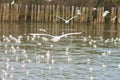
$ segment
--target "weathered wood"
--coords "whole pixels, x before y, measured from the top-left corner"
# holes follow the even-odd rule
[[[2,3],[0,6],[0,22],[2,19]]]
[[[35,5],[34,8],[34,16],[33,14],[34,18],[34,21],[38,20],[37,19],[37,5]]]
[[[120,23],[120,7],[118,7],[117,16],[117,22]]]
[[[79,7],[76,7],[75,10],[75,14],[71,14],[73,15],[70,17],[75,16],[77,15],[77,10],[79,10]],[[79,18],[78,17],[73,20],[71,21],[74,22],[72,21],[76,22],[80,22],[78,20]]]
[[[40,21],[40,5],[38,5],[37,12],[37,21]]]
[[[41,21],[44,22],[45,15],[45,11],[44,10],[45,6],[43,4],[41,7]]]
[[[110,21],[111,23],[115,23],[116,17],[116,12],[117,8],[116,7],[112,7],[111,10],[111,16]]]
[[[49,9],[49,5],[46,5],[45,10],[45,22],[48,22],[48,15]]]
[[[31,14],[31,21],[33,21],[33,14],[34,10],[33,12],[34,6],[32,3]]]
[[[76,7],[72,6],[71,9],[71,16],[74,16],[74,8]],[[74,21],[75,20],[70,21],[73,23]]]
[[[60,16],[60,7],[61,6],[57,5],[56,12],[56,16],[55,16],[56,22],[60,22],[60,20],[56,18],[56,17]]]
[[[100,23],[105,23],[105,19],[109,19],[107,20],[111,22],[112,23],[116,23],[114,22],[120,23],[120,7],[113,7],[108,11],[112,11],[108,14],[111,16],[103,17],[104,7],[98,7],[95,16],[96,14],[96,18],[94,20],[93,17],[93,8],[87,7],[70,6],[58,5],[40,5],[32,4],[31,6],[19,4],[16,3],[12,5],[9,3],[1,3],[0,6],[0,21],[17,21],[22,20],[27,21],[28,19],[28,14],[31,19],[31,21],[49,22],[60,22],[60,20],[63,24],[63,20],[56,18],[57,16],[62,17],[66,19],[68,19],[72,17],[73,16],[78,16],[78,17],[70,21],[70,22],[74,23],[72,22],[87,22],[85,23],[89,22]],[[77,10],[80,10],[81,11],[81,15],[79,15],[77,14]],[[117,19],[113,20],[112,20],[116,15]]]
[[[27,21],[27,17],[28,11],[28,5],[25,5],[25,10],[24,17],[24,21]]]
[[[82,22],[85,22],[86,16],[86,7],[83,7],[82,10],[83,15],[82,20]]]
[[[52,8],[53,9],[52,12],[52,19],[53,21],[51,22],[56,22],[55,19],[56,21],[55,17],[56,13],[55,5],[53,5]]]

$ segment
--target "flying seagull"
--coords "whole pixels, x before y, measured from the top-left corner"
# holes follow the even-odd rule
[[[103,17],[108,16],[106,15],[111,12],[108,11],[104,11],[103,13]]]
[[[81,11],[79,9],[75,12],[77,12],[77,15],[81,15]]]
[[[53,42],[58,42],[60,39],[69,35],[74,35],[86,33],[86,30],[85,32],[81,32],[69,33],[58,36],[54,36],[49,34],[38,34],[32,33],[28,35],[37,36],[48,36],[53,38],[49,39]]]
[[[60,19],[61,19],[67,24],[71,21],[69,20],[73,20],[72,19],[77,17],[78,16],[74,16],[69,19],[65,19],[61,17],[56,17]]]
[[[40,27],[39,31],[48,32],[44,29],[41,29]]]
[[[111,20],[112,21],[116,21],[114,20],[118,17],[114,16]]]
[[[11,6],[12,5],[16,2],[14,0],[11,2]]]

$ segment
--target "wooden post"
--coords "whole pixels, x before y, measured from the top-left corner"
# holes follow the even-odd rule
[[[41,8],[41,21],[44,22],[44,5],[42,5]]]
[[[5,2],[3,5],[3,16],[2,17],[4,18],[2,18],[4,22],[5,18]]]
[[[79,9],[81,13],[81,15],[79,15],[79,21],[82,22],[82,15],[85,15],[83,14],[82,13],[82,7],[79,7]]]
[[[89,11],[88,7],[85,7],[85,21],[83,22],[87,22],[89,17]]]
[[[13,14],[12,12],[13,17],[13,21],[15,21],[16,11],[16,4],[14,4],[13,7]]]
[[[81,12],[83,16],[81,17],[81,21],[84,22],[85,20],[85,7],[82,7],[82,11]]]
[[[48,14],[49,10],[49,5],[46,5],[45,8],[45,22],[48,22],[48,16],[49,12]]]
[[[3,13],[2,8],[2,2],[0,5],[0,22],[2,17],[2,11]]]
[[[50,4],[49,9],[49,22],[53,21],[52,20],[51,16],[52,18],[52,6]]]
[[[7,6],[6,9],[6,21],[10,20],[9,19],[9,3],[7,3],[6,6]]]
[[[99,7],[97,10],[97,23],[104,23],[104,21],[105,21],[103,16],[104,8],[105,7]]]
[[[55,5],[51,6],[53,7],[52,10],[53,8],[52,15],[52,19],[53,21],[51,22],[55,22],[55,18],[56,12]]]
[[[93,19],[92,14],[93,16],[92,11],[93,13],[93,8],[91,6],[89,9],[89,21],[92,22],[94,21],[92,21]]]
[[[28,5],[25,5],[25,10],[24,17],[24,21],[27,21],[27,17],[28,9]]]
[[[34,5],[32,3],[32,5],[31,9],[32,7],[31,12],[31,21],[33,21],[33,13]]]
[[[19,20],[18,19],[18,17],[17,17],[19,13],[19,6],[20,5],[16,4],[15,11],[15,21]]]
[[[40,21],[40,5],[38,5],[37,12],[37,21]]]
[[[56,18],[56,17],[60,16],[60,7],[61,6],[57,5],[56,14],[55,18],[56,20],[56,22],[60,22],[60,20]]]
[[[101,7],[101,13],[100,11],[101,15],[102,16],[100,16],[102,21],[101,22],[101,23],[105,23],[105,18],[103,17],[104,7]]]
[[[68,19],[69,17],[67,15],[68,9],[66,5],[65,7],[65,17],[63,18]]]
[[[37,11],[36,13],[37,9],[37,5],[35,5],[34,8],[33,12],[34,11],[33,17],[34,15],[34,21],[36,21],[37,20],[36,16],[37,17],[36,15]]]
[[[62,12],[61,17],[65,18],[65,6],[62,6]]]
[[[71,16],[74,16],[74,11],[75,7],[73,5],[71,8]],[[73,23],[74,21],[75,20],[70,21]]]
[[[99,15],[100,17],[100,13],[99,10],[100,12],[100,7],[98,7],[97,10],[97,17],[96,22],[99,23],[99,17],[100,19]]]
[[[110,21],[111,23],[115,23],[116,17],[117,17],[116,12],[116,7],[112,7],[111,10],[111,17]]]
[[[77,14],[77,10],[79,10],[79,7],[75,7],[75,15],[72,16],[78,15]],[[75,18],[73,22],[78,22],[79,17],[78,19],[79,15],[77,18]]]
[[[10,5],[10,20],[13,21],[13,12],[14,14],[13,10],[14,12],[13,8],[14,10],[14,5]]]
[[[120,23],[120,7],[118,7],[117,16],[117,22]]]
[[[17,20],[18,22],[19,20],[19,19],[21,7],[22,4],[19,4],[18,9]]]

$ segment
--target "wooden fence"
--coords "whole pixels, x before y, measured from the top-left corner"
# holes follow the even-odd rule
[[[77,12],[75,11],[79,10],[81,11],[81,15],[78,15],[78,17],[70,21],[73,22],[88,22],[101,23],[105,23],[107,21],[113,23],[120,23],[120,7],[112,7],[109,14],[104,18],[102,15],[105,10],[104,7],[98,7],[96,11],[97,12],[93,12],[93,8],[87,7],[68,6],[51,5],[38,5],[40,4],[36,5],[35,4],[31,5],[27,5],[17,4],[12,5],[8,3],[1,3],[0,6],[0,21],[30,21],[47,22],[61,22],[63,21],[55,17],[57,16],[64,17],[62,18],[68,19],[73,16],[76,16],[77,14]],[[115,20],[111,20],[111,19],[116,16],[117,18]]]

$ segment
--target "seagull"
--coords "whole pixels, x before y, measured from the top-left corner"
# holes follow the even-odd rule
[[[28,35],[37,36],[49,36],[53,38],[49,39],[53,42],[57,42],[63,37],[65,37],[69,35],[82,34],[87,32],[85,31],[86,32],[81,32],[69,33],[58,36],[54,36],[49,34],[40,34],[32,33]]]
[[[68,20],[61,17],[56,17],[63,20],[63,22],[64,20],[67,25],[70,21],[71,20],[74,18],[78,17],[76,16],[74,16],[69,19]]]
[[[39,31],[48,32],[44,29],[39,29]]]
[[[77,12],[77,15],[81,15],[81,11],[79,10],[75,11]]]
[[[97,9],[98,8],[93,8],[93,11],[96,11]]]
[[[16,2],[14,0],[11,2],[11,6],[12,5]]]
[[[114,20],[118,17],[114,16],[111,20],[112,21],[116,21]]]
[[[103,13],[103,17],[108,16],[106,15],[111,12],[108,11],[104,11]]]

